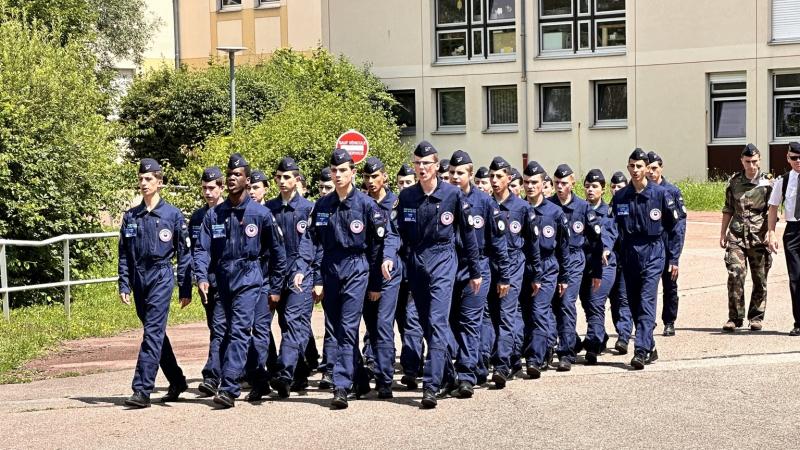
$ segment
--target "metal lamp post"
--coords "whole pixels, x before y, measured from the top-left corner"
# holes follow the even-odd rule
[[[231,133],[233,134],[235,127],[236,106],[235,89],[235,53],[246,50],[248,49],[246,47],[224,46],[222,47],[217,47],[218,52],[219,51],[227,52],[229,59],[229,81],[230,101],[231,123]]]

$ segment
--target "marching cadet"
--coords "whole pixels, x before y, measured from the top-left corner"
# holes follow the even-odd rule
[[[772,175],[760,172],[760,151],[752,144],[747,144],[741,154],[742,171],[735,174],[729,179],[725,191],[725,204],[722,211],[723,215],[720,234],[720,246],[726,250],[724,259],[728,273],[728,303],[729,317],[722,330],[726,332],[733,332],[742,325],[745,318],[745,298],[744,285],[748,264],[751,270],[753,287],[747,317],[751,331],[761,331],[764,317],[767,297],[767,276],[772,264],[772,256],[767,246],[767,227],[768,201],[772,191]]]
[[[295,386],[296,390],[307,386],[308,369],[302,361],[305,357],[305,350],[312,335],[311,318],[314,303],[312,297],[314,247],[307,230],[313,203],[303,197],[298,189],[300,174],[300,170],[294,159],[286,157],[279,161],[274,178],[280,190],[278,197],[266,202],[266,206],[271,212],[282,232],[287,261],[287,278],[283,284],[280,299],[275,309],[277,313],[282,336],[277,362],[277,370],[270,379],[270,384],[280,398],[288,398],[296,372],[299,375]],[[302,283],[297,283],[299,273],[303,275]],[[303,365],[302,374],[295,370]]]
[[[473,169],[473,163],[468,153],[459,150],[454,152],[450,160],[450,179],[452,184],[460,188],[470,208],[470,215],[467,220],[474,228],[480,256],[481,279],[490,280],[492,271],[497,274],[497,295],[500,299],[509,293],[510,266],[506,236],[507,226],[494,200],[488,195],[477,188],[471,181]],[[450,324],[455,340],[455,373],[450,376],[459,383],[449,392],[453,397],[467,398],[472,397],[478,378],[478,373],[482,358],[480,353],[482,324],[490,283],[482,283],[480,291],[474,292],[469,286],[469,264],[464,246],[457,239],[456,246],[458,262],[450,315]]]
[[[474,183],[478,189],[491,196],[492,192],[491,184],[489,180],[489,168],[481,166],[475,173],[474,179]]]
[[[184,217],[178,209],[162,199],[159,193],[163,183],[162,167],[154,159],[146,158],[140,161],[138,176],[139,189],[143,197],[142,202],[125,213],[122,220],[119,243],[118,281],[120,300],[129,306],[132,293],[137,315],[143,325],[143,337],[139,352],[132,385],[133,395],[126,399],[124,405],[135,408],[150,407],[150,395],[154,388],[156,375],[160,366],[169,382],[167,394],[162,397],[161,402],[177,401],[180,394],[188,388],[185,377],[175,358],[166,330],[170,302],[175,283],[171,258],[176,255],[178,261],[177,280],[179,288],[179,300],[182,308],[191,303],[191,264],[190,241]]]
[[[565,291],[568,282],[569,242],[569,223],[562,209],[544,196],[543,191],[545,174],[544,170],[538,162],[530,160],[523,172],[527,200],[534,209],[535,215],[534,224],[539,231],[538,242],[541,260],[541,269],[538,283],[530,273],[526,274],[520,301],[523,306],[523,314],[528,316],[525,332],[526,373],[532,379],[540,378],[541,372],[547,369],[553,356],[553,347],[556,342],[557,331],[553,309],[553,298],[557,291]]]
[[[601,259],[599,252],[593,252],[590,260],[586,260],[583,248],[588,238],[591,244],[599,240],[602,231],[599,217],[591,209],[587,202],[573,194],[573,188],[575,181],[572,169],[567,164],[560,164],[554,173],[556,194],[549,199],[563,210],[570,227],[568,274],[567,286],[563,289],[559,285],[559,291],[554,295],[553,300],[559,339],[557,352],[559,357],[558,371],[569,371],[577,353],[576,312],[576,302],[585,268],[588,264],[591,274],[593,291],[599,288],[602,274]]]
[[[522,198],[523,189],[522,188],[522,176],[517,169],[512,167],[510,171],[511,178],[508,187],[512,194],[518,197]]]
[[[617,261],[613,252],[617,237],[616,227],[611,216],[609,207],[602,198],[606,183],[603,173],[598,169],[592,169],[587,174],[584,181],[585,199],[600,222],[594,227],[601,227],[600,240],[586,240],[583,247],[585,259],[590,262],[594,255],[600,253],[602,259],[601,282],[599,288],[593,289],[593,281],[596,276],[591,268],[591,264],[586,265],[579,293],[582,306],[586,315],[587,331],[582,347],[586,350],[585,359],[587,365],[596,364],[598,356],[605,350],[608,336],[605,330],[605,308],[606,300],[614,284],[617,270]]]
[[[393,246],[383,246],[384,239],[397,239],[391,228],[387,229],[385,220],[374,201],[353,187],[354,163],[349,153],[337,148],[331,155],[330,166],[335,182],[336,190],[318,201],[311,217],[312,236],[317,246],[322,247],[323,254],[320,268],[323,285],[323,307],[325,311],[326,327],[330,329],[335,348],[327,353],[328,363],[333,362],[334,397],[330,405],[337,410],[348,407],[348,390],[357,397],[369,391],[369,381],[359,368],[361,356],[357,347],[359,327],[366,293],[380,291],[380,273],[386,281],[395,276]],[[303,282],[303,274],[297,274],[294,282],[299,285]]]
[[[390,279],[382,281],[378,290],[370,290],[365,301],[363,315],[366,331],[365,356],[369,355],[373,361],[368,361],[367,366],[372,367],[379,399],[388,399],[393,397],[392,388],[396,350],[394,344],[394,324],[399,291],[402,280],[402,264],[397,256],[399,244],[396,221],[398,200],[397,196],[386,188],[387,175],[383,163],[377,158],[371,157],[366,159],[362,172],[368,195],[375,201],[393,238],[384,240],[384,254],[395,255],[392,260],[394,273]],[[372,286],[378,287],[377,283]]]
[[[651,151],[648,155],[648,176],[650,181],[663,187],[668,191],[676,203],[679,219],[676,237],[679,241],[678,246],[679,254],[682,250],[685,238],[686,220],[686,211],[681,191],[674,185],[668,182],[663,176],[663,160],[659,155]],[[674,336],[675,332],[674,324],[677,318],[679,297],[677,283],[678,271],[677,264],[674,268],[670,265],[665,267],[665,271],[662,275],[662,293],[663,297],[662,312],[662,320],[664,324],[663,336]],[[667,253],[667,260],[679,260]],[[671,247],[669,243],[665,242],[665,249],[669,250]],[[664,239],[668,239],[665,234]]]
[[[440,161],[439,167],[438,171],[439,175],[443,182],[448,183],[449,183],[450,179],[449,168],[449,161],[446,159]]]
[[[249,164],[239,153],[233,153],[230,158],[227,167],[227,183],[228,195],[225,201],[206,214],[194,256],[197,282],[202,296],[207,296],[209,288],[209,274],[215,274],[219,298],[218,308],[223,308],[226,321],[226,330],[222,345],[225,350],[223,355],[221,383],[213,401],[225,408],[233,407],[240,392],[239,378],[244,371],[250,338],[249,332],[253,324],[257,306],[268,293],[272,302],[278,301],[286,267],[286,258],[279,231],[269,210],[249,197],[247,189],[251,174]],[[253,386],[262,396],[268,386]]]
[[[411,186],[416,183],[416,176],[414,170],[406,164],[402,164],[396,176],[396,183],[397,191],[399,192],[406,188]]]
[[[506,235],[510,268],[507,279],[501,273],[493,272],[487,303],[489,309],[495,335],[492,359],[494,366],[492,378],[496,388],[501,389],[505,387],[506,383],[521,367],[521,342],[518,337],[521,328],[518,324],[521,320],[519,299],[523,278],[526,268],[530,270],[531,278],[534,283],[539,283],[541,264],[539,256],[538,231],[534,225],[535,213],[530,205],[509,189],[512,168],[503,157],[495,157],[489,166],[494,199],[497,203],[504,223],[509,225]]]
[[[621,355],[627,355],[630,337],[633,329],[633,322],[629,305],[622,269],[620,251],[620,235],[617,229],[617,238],[614,247],[614,256],[617,262],[617,266],[615,280],[609,295],[609,301],[612,318],[618,338],[615,344],[615,350]],[[612,196],[627,185],[627,179],[622,172],[618,171],[611,176],[610,184]]]
[[[628,158],[628,171],[631,178],[629,184],[614,195],[612,202],[612,211],[620,237],[620,260],[629,303],[636,327],[635,350],[631,366],[638,371],[659,358],[653,337],[656,317],[658,283],[665,266],[665,255],[669,254],[672,259],[666,263],[674,266],[676,275],[680,253],[678,234],[679,213],[675,201],[667,190],[656,184],[648,181],[647,175],[648,155],[640,149],[635,149]],[[665,242],[671,247],[665,254]],[[666,242],[662,237],[665,233],[669,236]]]
[[[319,196],[320,198],[334,191],[335,187],[332,176],[331,171],[329,167],[325,167],[320,171],[319,184]]]
[[[217,298],[216,292],[217,288],[215,277],[210,273],[209,278],[209,292],[202,303],[206,313],[206,319],[210,334],[210,341],[207,361],[201,372],[203,379],[198,388],[201,393],[207,396],[215,395],[219,384],[220,376],[220,346],[225,331],[224,322],[224,316],[218,317],[214,315]],[[192,254],[193,256],[199,238],[201,226],[207,212],[222,202],[222,195],[224,180],[221,170],[217,167],[210,167],[204,170],[201,179],[201,186],[205,205],[194,212],[189,221]]]
[[[473,229],[469,222],[470,206],[459,189],[440,180],[437,176],[439,162],[437,150],[427,141],[421,141],[414,150],[414,164],[419,183],[400,192],[398,205],[399,229],[403,242],[408,247],[407,268],[412,294],[428,346],[424,369],[422,408],[434,408],[437,404],[436,394],[441,387],[446,365],[451,363],[448,349],[449,335],[449,315],[457,262],[455,244],[458,237],[462,240],[469,265],[470,286],[474,293],[480,292],[481,280],[478,249]]]
[[[549,198],[553,196],[555,192],[555,191],[552,178],[549,175],[545,174],[542,191],[545,198]]]

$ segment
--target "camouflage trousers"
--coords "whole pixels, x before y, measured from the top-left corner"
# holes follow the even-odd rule
[[[767,296],[767,276],[772,264],[772,256],[766,247],[762,246],[751,248],[743,248],[737,243],[729,242],[726,248],[725,261],[728,273],[728,279],[727,283],[728,295],[729,319],[740,325],[745,317],[745,294],[744,287],[747,269],[749,264],[753,284],[747,319],[751,321],[756,320],[763,320],[765,311]]]

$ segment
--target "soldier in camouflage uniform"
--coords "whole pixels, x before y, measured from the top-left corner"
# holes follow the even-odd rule
[[[752,144],[748,144],[741,153],[741,162],[744,170],[733,175],[728,181],[720,236],[720,246],[726,249],[725,259],[728,275],[729,320],[723,327],[724,332],[734,332],[737,328],[742,327],[745,314],[745,297],[744,286],[747,267],[749,263],[753,285],[749,309],[747,315],[752,331],[761,331],[767,297],[767,276],[772,263],[772,257],[767,246],[767,223],[768,201],[772,188],[772,175],[760,172],[760,151]]]

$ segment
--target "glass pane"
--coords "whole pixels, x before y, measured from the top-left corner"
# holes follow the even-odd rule
[[[622,46],[626,45],[626,37],[625,20],[620,21],[606,22],[597,22],[597,28],[596,47],[599,48],[605,47]]]
[[[726,83],[714,83],[712,87],[714,92],[745,91],[746,89],[746,82],[728,82]]]
[[[560,122],[569,122],[571,119],[571,91],[570,86],[542,86],[542,109],[541,114],[543,123]]]
[[[465,115],[465,94],[463,89],[456,91],[439,91],[440,122],[439,126],[462,126],[466,124]]]
[[[230,6],[241,6],[241,0],[222,0],[222,5],[223,7]]]
[[[589,0],[579,0],[579,14],[588,14],[589,12]]]
[[[735,100],[733,101],[718,101],[714,103],[714,138],[743,138],[746,134],[746,100]]]
[[[572,28],[571,24],[563,24],[561,25],[542,25],[542,37],[541,48],[543,51],[552,50],[572,49]]]
[[[437,0],[437,23],[439,24],[466,23],[466,0]]]
[[[482,7],[484,0],[472,0],[472,22],[483,22]]]
[[[483,55],[483,36],[482,31],[473,31],[473,39],[472,43],[473,47],[473,55]]]
[[[796,88],[800,89],[800,74],[781,74],[779,75],[775,75],[775,88]]]
[[[489,90],[490,114],[490,125],[511,124],[517,124],[517,92],[516,88],[493,88]]]
[[[625,11],[625,0],[596,0],[596,8],[597,12]]]
[[[800,136],[800,98],[789,98],[785,99],[776,99],[776,137],[791,137]]]
[[[437,35],[439,40],[438,44],[439,54],[438,52],[439,57],[443,57],[466,56],[466,32],[449,32],[447,33],[441,33]]]
[[[541,0],[541,17],[556,15],[563,15],[572,13],[572,0]]]
[[[597,86],[597,116],[596,120],[600,121],[605,120],[623,120],[627,119],[627,94],[626,83],[604,83]]]
[[[489,0],[488,3],[489,8],[488,11],[488,16],[489,20],[513,20],[515,17],[515,0]]]
[[[398,104],[392,107],[392,112],[397,118],[397,124],[401,126],[410,127],[416,127],[415,112],[415,91],[391,91],[391,95],[397,100]]]
[[[586,49],[590,48],[590,34],[589,29],[590,25],[588,22],[579,23],[579,48]]]
[[[489,30],[489,46],[491,54],[511,54],[515,53],[516,37],[515,29]]]

